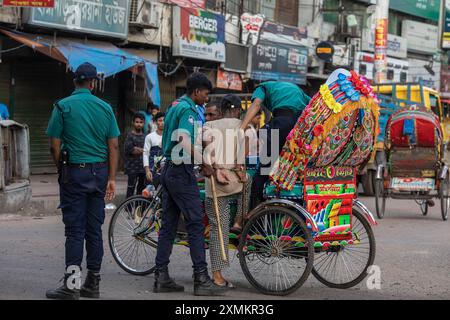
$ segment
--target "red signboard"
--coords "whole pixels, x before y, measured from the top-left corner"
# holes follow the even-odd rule
[[[218,70],[217,77],[217,88],[227,89],[231,90],[242,91],[243,84],[242,81],[240,74],[221,70]]]
[[[3,0],[3,6],[8,7],[6,6],[15,7],[37,7],[50,8],[54,8],[55,6],[55,0]]]
[[[387,59],[388,37],[388,19],[379,19],[376,24],[375,39],[375,59],[374,57],[377,72],[375,76],[376,80],[376,83],[383,83],[386,81],[387,71]]]

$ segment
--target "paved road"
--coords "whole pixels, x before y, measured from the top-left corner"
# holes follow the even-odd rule
[[[380,290],[369,290],[365,283],[348,290],[338,290],[325,287],[312,277],[296,292],[287,298],[292,299],[450,299],[450,222],[441,221],[439,208],[433,208],[427,217],[423,217],[414,202],[391,200],[388,205],[386,217],[375,229],[377,244],[377,253],[375,262],[381,269],[382,284]],[[57,216],[52,216],[35,218],[11,215],[0,215],[0,293],[0,299],[43,299],[46,289],[56,286],[63,272],[64,233],[61,218]],[[193,299],[189,256],[186,248],[175,248],[171,268],[173,276],[186,287],[187,292],[180,294],[164,294],[158,295],[151,292],[153,276],[139,277],[126,274],[114,262],[106,245],[101,290],[103,299]],[[259,294],[251,287],[242,274],[236,257],[227,275],[239,288],[227,294],[226,299],[277,299]],[[363,202],[374,210],[374,198],[362,198]]]

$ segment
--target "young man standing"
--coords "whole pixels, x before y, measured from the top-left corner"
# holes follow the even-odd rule
[[[139,113],[136,113],[133,118],[133,129],[126,137],[124,150],[125,154],[125,174],[128,175],[127,198],[128,198],[136,194],[140,195],[145,187],[145,172],[141,161],[144,150],[144,146],[145,136],[143,131],[145,120],[143,115]]]
[[[99,298],[100,271],[103,257],[102,225],[105,218],[105,193],[107,201],[112,201],[115,196],[116,184],[115,180],[118,160],[118,138],[120,134],[114,114],[110,105],[95,96],[91,93],[95,86],[97,75],[96,67],[89,63],[84,63],[76,69],[74,78],[75,90],[72,95],[55,103],[55,106],[48,125],[47,134],[50,138],[53,159],[58,168],[62,217],[65,227],[65,259],[66,269],[63,285],[55,290],[47,290],[46,298],[72,300],[80,297]],[[87,277],[80,291],[79,284],[83,254],[85,243],[87,254]]]
[[[144,127],[144,134],[148,134],[152,132],[153,131],[155,126],[154,123],[154,117],[159,111],[159,106],[154,104],[151,100],[147,105],[147,110],[138,112],[140,113],[144,116],[145,120]]]
[[[199,118],[196,105],[203,105],[207,99],[209,93],[212,89],[212,84],[204,74],[194,73],[187,79],[187,95],[181,98],[169,108],[165,118],[165,128],[163,134],[163,151],[167,161],[163,169],[161,178],[162,190],[162,202],[164,214],[162,216],[162,227],[159,234],[156,260],[155,281],[153,291],[157,293],[162,292],[175,292],[184,291],[184,287],[177,284],[169,276],[168,266],[177,229],[180,213],[183,214],[189,239],[189,247],[193,265],[194,279],[194,295],[214,295],[219,294],[225,290],[216,285],[209,276],[207,267],[204,237],[203,211],[196,177],[194,171],[194,162],[203,163],[203,156],[194,146]],[[211,166],[203,165],[203,175],[210,176],[213,172]]]
[[[146,178],[149,183],[153,183],[153,179],[154,159],[162,155],[162,138],[164,127],[164,118],[165,114],[161,112],[156,114],[155,119],[157,126],[155,131],[146,136],[145,141],[143,156],[143,164],[145,171]]]

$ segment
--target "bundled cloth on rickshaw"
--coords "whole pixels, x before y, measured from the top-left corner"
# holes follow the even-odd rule
[[[378,130],[379,105],[376,97],[369,83],[364,77],[360,76],[353,71],[349,72],[343,69],[339,69],[334,72],[325,84],[321,86],[320,91],[314,96],[290,133],[279,157],[270,174],[271,181],[279,189],[292,190],[297,180],[302,178],[305,168],[310,168],[332,166],[348,166],[355,167],[365,163],[370,156],[373,149]]]
[[[443,156],[443,133],[439,117],[430,110],[423,107],[415,106],[404,107],[390,116],[387,122],[385,140],[385,147],[387,155],[389,172],[398,177],[422,177],[426,171],[429,176],[434,176],[439,162]]]

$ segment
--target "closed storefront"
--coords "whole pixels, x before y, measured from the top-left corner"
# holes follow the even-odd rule
[[[42,61],[37,57],[31,57],[13,61],[11,66],[12,70],[11,76],[12,81],[11,94],[12,115],[14,120],[29,126],[30,137],[31,173],[55,172],[55,167],[50,156],[48,140],[45,133],[47,125],[52,109],[54,101],[61,98],[64,94],[65,78],[65,66],[53,60],[42,57]]]

